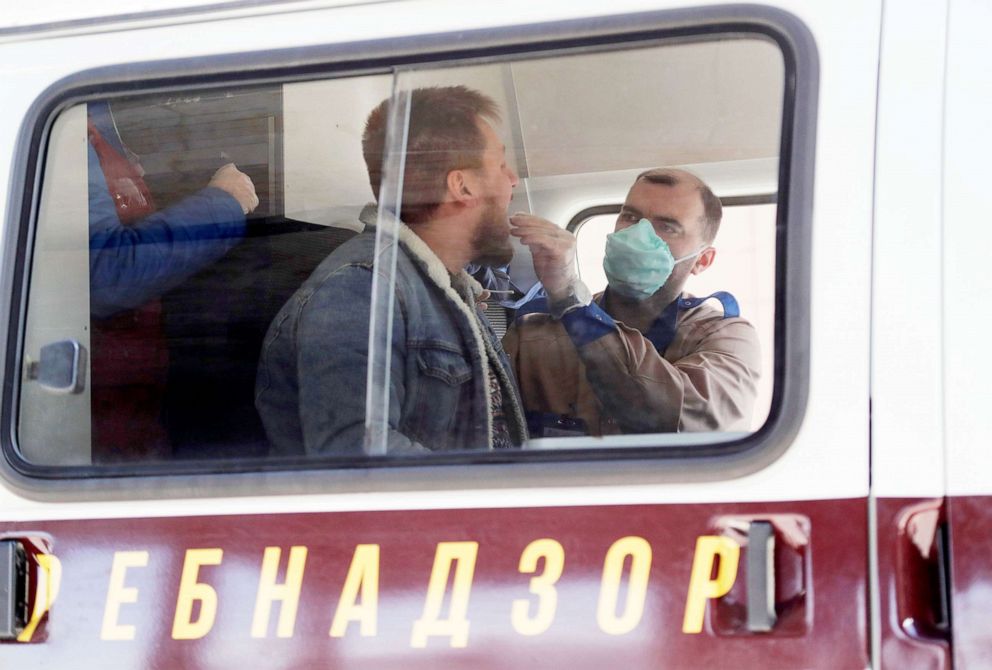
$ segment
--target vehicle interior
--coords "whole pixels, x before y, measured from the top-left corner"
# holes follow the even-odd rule
[[[382,99],[417,87],[462,84],[491,96],[502,110],[501,134],[509,161],[521,178],[509,210],[537,214],[576,234],[579,275],[595,294],[607,287],[602,265],[606,238],[635,176],[648,168],[670,166],[688,169],[708,184],[724,204],[724,219],[715,246],[719,257],[710,269],[690,279],[686,290],[697,296],[730,290],[760,337],[763,371],[750,429],[760,429],[770,412],[775,368],[776,255],[784,232],[776,209],[786,80],[781,51],[772,41],[753,35],[729,35],[459,63],[421,64],[388,72],[271,83],[117,93],[76,102],[57,115],[48,140],[29,275],[23,358],[26,372],[20,391],[18,449],[27,463],[50,466],[264,458],[269,444],[255,405],[255,381],[260,349],[273,318],[324,258],[363,229],[357,215],[373,197],[360,146],[366,116]],[[251,179],[259,200],[241,237],[220,257],[206,262],[140,306],[102,319],[90,310],[88,221],[94,207],[87,193],[87,122],[98,104],[109,104],[110,121],[133,166],[139,166],[157,210],[167,210],[204,187],[219,167],[232,162]],[[740,435],[682,434],[533,439],[526,448],[547,449],[713,443]],[[507,272],[517,301],[537,282],[529,250],[518,243]],[[486,313],[500,336],[513,321],[515,312],[492,297]]]

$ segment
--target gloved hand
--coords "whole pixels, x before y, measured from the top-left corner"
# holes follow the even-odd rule
[[[510,217],[511,233],[530,249],[533,259],[535,272],[552,302],[562,299],[572,293],[579,282],[575,254],[575,238],[573,234],[549,221],[533,215],[522,213],[516,213]]]

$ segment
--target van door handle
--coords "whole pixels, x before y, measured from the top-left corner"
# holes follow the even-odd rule
[[[28,596],[29,584],[26,553],[22,544],[15,540],[2,540],[0,544],[0,640],[16,640],[28,623]]]
[[[807,634],[812,624],[812,593],[811,520],[804,515],[787,513],[781,514],[729,515],[715,518],[711,523],[710,534],[731,537],[743,548],[737,580],[728,593],[712,603],[710,624],[714,633],[721,636],[755,635],[798,636]]]
[[[920,640],[950,640],[950,625],[948,547],[948,529],[943,513],[943,507],[939,501],[929,501],[904,510],[899,519],[896,559],[897,611],[899,625],[907,635]]]
[[[0,532],[0,641],[15,641],[24,643],[43,642],[47,636],[44,623],[59,592],[62,572],[61,560],[51,552],[53,542],[50,537],[40,533],[14,537]]]
[[[28,379],[35,381],[48,392],[59,394],[76,394],[82,392],[85,386],[86,350],[80,343],[74,340],[64,340],[47,344],[41,347],[39,360],[26,360],[26,375]]]
[[[773,629],[777,620],[775,609],[775,535],[773,525],[767,521],[754,521],[749,524],[748,533],[748,546],[746,556],[747,612],[747,629],[752,632],[768,632]]]

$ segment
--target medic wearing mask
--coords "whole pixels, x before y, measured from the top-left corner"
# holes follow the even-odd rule
[[[638,176],[629,192],[613,233],[608,236],[604,267],[609,283],[606,292],[593,297],[578,278],[575,266],[575,237],[550,221],[522,213],[512,217],[513,232],[533,253],[535,271],[548,296],[523,306],[503,342],[516,374],[532,437],[690,431],[748,431],[760,372],[760,351],[756,331],[740,314],[736,300],[726,291],[699,298],[683,292],[687,277],[710,268],[717,254],[713,244],[723,212],[719,201],[700,178],[680,169],[652,169]]]

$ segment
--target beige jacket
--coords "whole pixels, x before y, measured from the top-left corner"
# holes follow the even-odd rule
[[[515,372],[525,410],[558,414],[585,420],[590,435],[688,431],[732,431],[749,429],[760,370],[760,351],[756,330],[743,318],[723,318],[723,311],[706,303],[679,313],[675,338],[662,356],[642,333],[618,322],[619,330],[577,349],[562,325],[547,314],[529,314],[515,321],[502,341]]]

